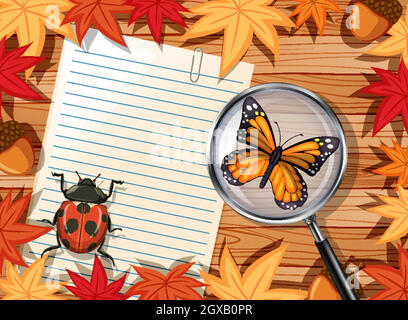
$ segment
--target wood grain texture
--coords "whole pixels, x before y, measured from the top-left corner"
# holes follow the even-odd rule
[[[344,13],[350,1],[337,1],[343,13],[330,12],[323,36],[317,36],[317,29],[313,21],[309,21],[298,30],[279,28],[281,56],[279,62],[256,38],[242,60],[256,64],[252,85],[270,82],[286,82],[302,86],[319,94],[332,106],[344,127],[349,149],[349,160],[346,175],[337,193],[318,215],[318,221],[342,263],[388,264],[397,267],[398,255],[395,244],[376,245],[377,240],[391,222],[365,210],[379,203],[376,194],[393,195],[394,180],[370,172],[387,162],[387,158],[378,147],[380,143],[391,146],[393,138],[404,146],[408,146],[408,139],[400,119],[396,119],[372,139],[372,128],[380,99],[359,93],[360,89],[378,79],[371,66],[397,71],[399,56],[388,58],[371,56],[364,53],[375,44],[364,43],[353,37],[344,24],[348,15]],[[304,223],[281,226],[266,226],[241,217],[225,204],[210,271],[218,275],[220,256],[224,242],[228,242],[232,253],[242,271],[256,259],[278,246],[282,242],[290,244],[277,273],[272,287],[302,288],[306,290],[323,266],[312,236]],[[40,152],[59,61],[63,39],[48,31],[43,56],[50,57],[38,66],[30,80],[44,97],[43,101],[26,101],[3,95],[3,120],[14,119],[22,123],[34,144],[37,160]],[[220,55],[222,48],[222,34],[213,35],[183,43],[179,39],[184,29],[170,24],[165,27],[164,43],[191,49],[199,46],[207,53]],[[0,173],[0,195],[2,199],[10,189],[17,195],[25,194],[31,191],[35,174],[39,167],[36,162],[36,167],[27,176],[11,176]],[[119,16],[119,24],[124,34],[153,40],[143,18],[128,27],[125,16]],[[382,288],[361,271],[361,280],[364,290],[363,298],[371,296]],[[273,4],[289,15],[298,2],[289,0],[278,0]],[[189,9],[204,0],[182,2]],[[8,43],[9,49],[17,46],[17,39],[13,36]],[[191,26],[199,18],[189,15],[186,22]]]

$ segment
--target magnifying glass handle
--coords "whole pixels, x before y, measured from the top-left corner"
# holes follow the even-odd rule
[[[315,220],[315,216],[305,219],[315,239],[315,244],[319,251],[322,258],[333,281],[339,293],[343,300],[358,300],[351,283],[347,279],[339,262],[329,242],[325,236],[321,233],[320,229]]]

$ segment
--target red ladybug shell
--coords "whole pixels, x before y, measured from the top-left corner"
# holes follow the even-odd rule
[[[102,205],[84,203],[84,202],[76,204],[71,201],[63,201],[57,213],[57,229],[60,241],[66,248],[73,252],[80,253],[87,253],[97,248],[101,244],[105,237],[108,226],[108,213],[106,207]]]

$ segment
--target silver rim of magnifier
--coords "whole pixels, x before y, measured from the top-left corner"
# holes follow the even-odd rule
[[[215,189],[222,198],[229,206],[240,214],[248,218],[259,222],[271,224],[287,224],[297,222],[306,219],[321,209],[333,196],[339,187],[344,176],[347,164],[347,146],[344,131],[338,118],[333,111],[322,98],[313,92],[301,87],[295,85],[284,83],[269,83],[258,85],[245,90],[240,93],[230,100],[226,105],[219,113],[213,123],[208,135],[206,153],[207,164],[210,177]],[[243,97],[260,92],[272,89],[277,89],[291,91],[299,93],[316,102],[326,113],[333,122],[336,130],[340,136],[339,138],[342,145],[340,158],[341,166],[333,185],[326,193],[319,202],[307,209],[297,215],[289,216],[277,216],[269,218],[263,217],[256,214],[243,208],[232,201],[221,186],[217,178],[214,164],[212,163],[213,155],[212,144],[213,146],[214,133],[224,115]]]

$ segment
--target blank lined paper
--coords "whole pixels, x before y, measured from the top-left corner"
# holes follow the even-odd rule
[[[226,79],[218,80],[220,57],[204,54],[199,80],[194,83],[190,81],[190,69],[194,51],[164,45],[160,48],[153,42],[126,37],[128,49],[112,43],[93,29],[85,38],[83,48],[65,40],[40,160],[41,169],[37,172],[29,218],[31,223],[45,225],[38,221],[45,219],[52,220],[64,197],[60,190],[59,178],[51,176],[51,172],[64,173],[66,189],[79,182],[75,170],[84,178],[94,178],[99,174],[96,184],[107,194],[111,179],[126,181],[123,185],[115,185],[113,195],[106,204],[113,226],[122,230],[107,234],[103,248],[115,259],[116,268],[105,258],[101,258],[111,280],[128,271],[127,285],[134,283],[138,274],[129,265],[143,266],[157,270],[166,270],[184,262],[196,262],[188,274],[198,278],[198,268],[207,269],[210,264],[223,204],[214,189],[207,173],[205,152],[207,133],[218,111],[235,95],[250,85],[253,69],[251,64],[239,63]],[[86,276],[90,275],[96,250],[85,254],[75,254],[64,248],[52,251],[47,260],[46,277],[63,281],[67,280],[65,267]],[[29,263],[40,257],[44,249],[57,243],[55,229],[24,247],[24,259]]]

